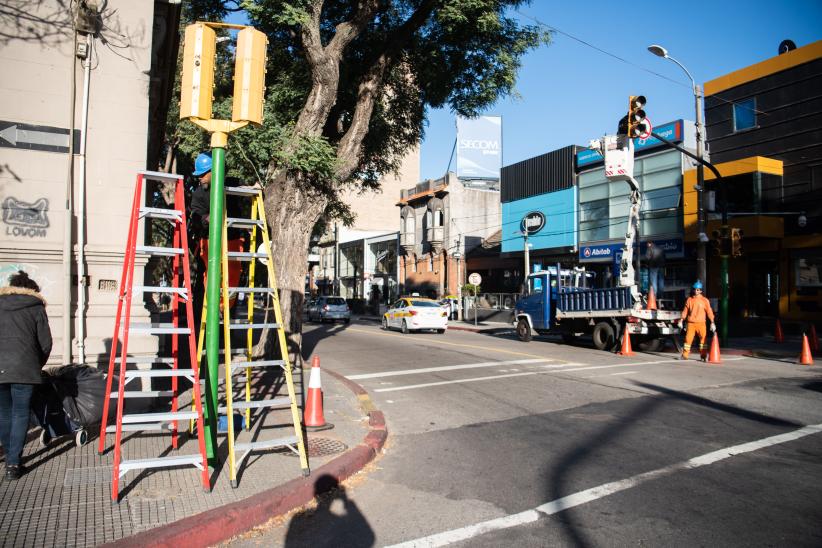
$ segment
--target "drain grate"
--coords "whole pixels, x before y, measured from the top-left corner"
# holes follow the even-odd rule
[[[94,467],[67,469],[64,478],[64,486],[98,485],[109,484],[112,478],[112,466],[103,466],[101,467]]]
[[[325,438],[317,438],[311,437],[307,443],[307,452],[309,457],[319,457],[331,455],[343,452],[349,447],[341,441]],[[294,457],[298,456],[296,453],[289,451],[288,455]]]

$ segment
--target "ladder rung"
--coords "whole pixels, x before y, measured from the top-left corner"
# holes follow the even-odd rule
[[[139,216],[147,218],[153,218],[177,221],[182,219],[182,212],[175,209],[161,208],[141,207],[139,210]]]
[[[298,439],[295,435],[289,437],[269,440],[244,443],[235,443],[234,446],[235,451],[250,450],[259,450],[268,449],[285,446],[297,443]]]
[[[166,182],[175,182],[184,179],[182,175],[167,173],[164,172],[150,171],[147,170],[138,172],[138,175],[142,175],[144,179],[161,181]]]
[[[159,334],[190,334],[191,330],[186,327],[175,327],[170,323],[152,323],[150,324],[131,324],[129,327],[129,332],[134,333]]]
[[[172,425],[169,423],[146,423],[142,424],[138,423],[132,424],[121,424],[121,431],[131,432],[142,431],[153,431],[172,430]],[[116,433],[116,425],[111,425],[106,427],[106,433]]]
[[[228,260],[245,261],[249,261],[255,259],[268,258],[268,253],[246,252],[227,252],[226,254]]]
[[[251,196],[260,195],[261,189],[254,187],[225,187],[225,194],[230,195],[236,195]]]
[[[280,328],[281,324],[277,323],[248,323],[247,320],[232,320],[229,325],[229,329],[250,329],[263,328],[267,327],[276,329]]]
[[[245,228],[249,228],[249,229],[257,227],[264,228],[263,220],[258,220],[243,218],[232,218],[228,217],[226,220],[226,225],[230,227]]]
[[[164,293],[176,293],[180,294],[182,298],[187,298],[187,289],[183,287],[155,286],[133,286],[132,290],[136,293],[139,292]]]
[[[229,292],[238,293],[273,293],[275,292],[274,288],[270,288],[266,287],[265,288],[247,287],[229,287]]]
[[[193,369],[160,369],[156,370],[129,370],[125,372],[126,378],[147,377],[153,378],[166,377],[175,377],[192,376],[193,378],[194,373]]]
[[[256,361],[232,362],[231,365],[232,370],[239,369],[262,367],[285,366],[285,360],[258,360]]]
[[[121,477],[130,470],[152,468],[160,468],[192,465],[202,470],[203,457],[197,453],[193,455],[177,455],[166,457],[144,459],[128,460],[121,461],[119,467],[119,476]]]
[[[150,246],[139,245],[135,248],[137,252],[144,253],[149,255],[158,256],[166,256],[183,255],[183,248],[164,247]]]
[[[125,424],[145,423],[160,422],[167,422],[194,419],[198,416],[195,411],[178,411],[176,412],[150,413],[132,414],[122,416],[122,423]]]
[[[141,364],[155,364],[153,363],[174,364],[174,358],[172,357],[139,356],[130,356],[126,358],[126,363]],[[121,362],[121,358],[118,358],[117,362],[120,363]]]
[[[174,392],[169,390],[170,391],[128,391],[124,392],[124,398],[128,399],[133,398],[150,398],[169,397],[173,397]],[[119,396],[117,392],[113,392],[110,394],[110,398],[117,399]]]
[[[253,401],[248,402],[244,401],[234,402],[232,408],[235,410],[256,409],[261,408],[269,408],[281,406],[290,406],[291,401],[289,397],[284,397],[280,398],[277,398],[265,400]],[[227,412],[227,407],[219,407],[219,412]]]

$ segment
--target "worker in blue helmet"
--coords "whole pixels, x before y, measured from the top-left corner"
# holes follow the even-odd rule
[[[205,274],[208,261],[208,246],[210,211],[210,186],[212,179],[212,157],[210,152],[202,152],[196,158],[192,175],[198,179],[199,184],[192,194],[190,213],[190,228],[192,235],[197,241],[198,256],[200,260],[198,273],[202,272],[203,276],[197,276],[196,283],[195,296],[205,290],[206,279]],[[242,252],[245,240],[242,234],[229,229],[228,234],[227,249],[222,251]],[[236,261],[230,261],[228,270],[229,286],[237,288],[241,276],[242,264]],[[224,205],[228,211],[234,203],[227,199]],[[229,306],[233,306],[237,297],[232,295]],[[195,312],[199,312],[198,306],[195,302]],[[240,216],[229,213],[228,216]]]
[[[715,332],[716,328],[715,323],[715,317],[709,300],[702,295],[703,287],[701,281],[697,280],[692,287],[692,295],[687,300],[681,314],[681,321],[687,321],[687,327],[685,341],[680,359],[684,360],[688,359],[691,347],[695,336],[699,336],[700,340],[700,356],[703,362],[707,357],[707,336],[706,321],[711,320],[711,331]]]

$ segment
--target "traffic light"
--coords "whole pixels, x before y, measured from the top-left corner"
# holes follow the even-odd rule
[[[247,27],[238,33],[234,76],[234,90],[232,120],[236,122],[246,121],[258,125],[262,125],[265,82],[265,71],[267,39],[265,34],[250,27]]]
[[[711,255],[717,257],[721,256],[721,232],[718,230],[712,230],[712,236],[710,240],[710,247]]]
[[[743,233],[742,229],[736,228],[732,228],[730,237],[731,243],[731,256],[736,257],[740,257],[743,255],[742,244]]]
[[[647,132],[646,112],[642,109],[646,103],[646,97],[641,96],[629,96],[629,108],[627,118],[627,135],[631,138],[635,138],[639,137]]]
[[[211,119],[214,78],[214,71],[216,51],[216,34],[214,30],[202,23],[197,23],[186,26],[184,38],[183,70],[181,84],[180,119],[194,118],[206,120]]]

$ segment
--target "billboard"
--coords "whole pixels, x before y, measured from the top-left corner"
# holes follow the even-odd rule
[[[502,150],[501,117],[495,116],[482,116],[472,119],[457,117],[457,177],[462,178],[470,178],[499,179],[502,165]]]
[[[528,239],[531,251],[571,247],[577,244],[577,218],[575,208],[577,201],[577,187],[543,194],[509,202],[502,203],[502,236],[501,249],[503,253],[524,251],[524,239],[521,233],[527,230],[529,235]]]

